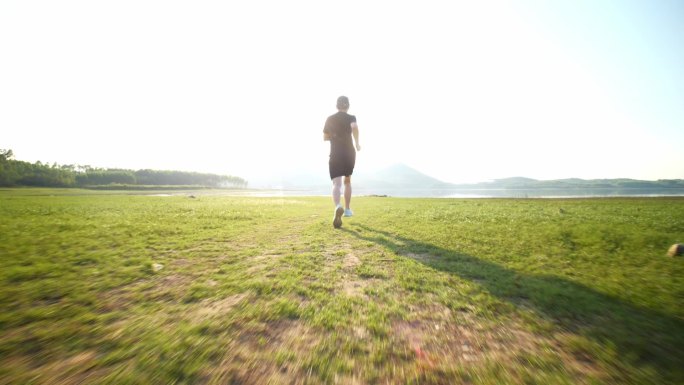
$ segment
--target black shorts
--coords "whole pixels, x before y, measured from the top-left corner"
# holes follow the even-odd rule
[[[353,151],[343,155],[330,156],[329,165],[329,171],[331,179],[342,176],[351,176],[355,165],[355,161],[356,155],[355,151]]]

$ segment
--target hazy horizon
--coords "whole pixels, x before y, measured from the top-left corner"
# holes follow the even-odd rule
[[[238,177],[248,181],[249,187],[262,188],[281,188],[291,182],[288,178],[292,178],[307,179],[311,180],[315,178],[317,182],[308,186],[317,188],[325,185],[327,189],[329,179],[328,175],[320,170],[293,170],[292,172],[279,174],[275,173],[257,175],[249,176],[226,173],[217,173],[221,175]],[[363,170],[354,173],[355,180],[358,180],[360,175],[362,181],[379,173],[398,168],[400,173],[405,172],[407,167],[410,171],[415,171],[423,176],[438,180],[440,182],[455,185],[464,184],[462,185],[484,183],[519,178],[546,181],[573,179],[588,179],[572,177],[566,178],[543,179],[531,178],[524,175],[514,175],[491,179],[457,183],[445,181],[415,168],[416,167],[404,163],[398,162],[392,164],[361,169]],[[149,167],[144,167],[128,168],[113,166],[107,166],[103,167],[85,162],[69,164],[62,164],[55,162],[38,160],[44,164],[51,165],[56,163],[60,166],[72,165],[77,166],[86,166],[103,169],[129,169],[134,171],[152,169]],[[205,173],[213,173],[205,170],[183,169],[154,169],[161,171],[175,171]],[[591,178],[598,179],[616,180],[623,179],[637,179],[633,178],[621,178]],[[668,179],[639,179],[643,181],[653,181],[666,180]],[[14,156],[13,159],[19,161],[26,161],[25,159],[21,159]],[[684,180],[681,178],[669,178],[669,180]],[[306,187],[303,184],[298,187]],[[364,188],[363,184],[359,187]]]
[[[327,174],[328,144],[321,140],[324,119],[335,111],[336,96],[347,95],[360,126],[362,151],[358,154],[357,173],[402,163],[447,183],[471,183],[518,176],[540,179],[684,179],[684,109],[684,25],[680,21],[684,3],[676,1],[590,1],[543,3],[530,1],[452,2],[348,2],[343,4],[314,1],[231,3],[215,1],[192,3],[141,0],[110,3],[82,1],[10,1],[0,2],[0,49],[6,58],[0,62],[0,148],[12,149],[19,160],[133,169],[147,168],[227,174],[250,179],[301,173]]]

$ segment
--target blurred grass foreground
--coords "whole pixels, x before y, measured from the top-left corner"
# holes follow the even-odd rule
[[[0,384],[684,384],[684,258],[665,256],[671,244],[684,241],[684,198],[582,199],[406,199],[363,197],[353,199],[354,217],[346,219],[341,230],[331,228],[332,206],[328,198],[269,198],[210,196],[149,196],[76,190],[0,189]]]

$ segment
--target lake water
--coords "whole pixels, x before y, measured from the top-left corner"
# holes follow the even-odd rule
[[[376,190],[360,188],[353,188],[354,196],[378,196],[426,198],[579,198],[602,197],[649,197],[684,196],[684,189],[588,189],[388,189]],[[304,189],[298,190],[294,189],[284,190],[253,190],[245,191],[244,195],[268,197],[281,196],[330,196],[330,189]]]

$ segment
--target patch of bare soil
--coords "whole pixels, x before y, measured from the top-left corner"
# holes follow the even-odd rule
[[[143,296],[146,301],[154,300],[171,304],[179,303],[185,294],[187,289],[194,279],[190,276],[177,274],[170,274],[163,276],[155,276],[151,278],[142,280],[102,293],[98,294],[98,311],[105,312],[125,311],[138,301],[138,296]],[[107,326],[109,338],[116,339],[121,338],[127,330],[138,322],[153,323],[163,328],[171,328],[178,315],[172,312],[150,312],[144,315],[132,315],[126,312],[124,317],[112,323]]]
[[[337,269],[340,262],[342,262],[342,269],[349,270],[360,264],[360,260],[356,255],[351,244],[347,243],[343,243],[339,244],[336,244],[322,253],[325,258],[324,264],[322,267],[322,274],[328,274]]]
[[[250,267],[247,268],[246,273],[249,274],[254,274],[258,272],[262,271],[269,266],[269,262],[282,257],[282,254],[264,254],[252,257],[249,260]]]
[[[357,266],[361,264],[361,262],[359,258],[352,252],[353,253],[349,253],[344,257],[343,262],[343,269],[347,270],[352,269]]]
[[[361,261],[354,251],[352,251],[350,245],[342,245],[348,247],[339,249],[347,252],[342,258],[342,268],[343,274],[341,283],[337,291],[351,297],[360,297],[364,299],[368,299],[368,296],[364,294],[364,289],[372,283],[371,280],[367,280],[361,279],[354,271],[357,266],[361,265]]]
[[[192,310],[188,313],[191,320],[196,321],[201,321],[206,319],[220,316],[230,312],[233,307],[235,306],[247,297],[247,293],[240,293],[217,300],[206,299],[202,301]]]
[[[434,368],[463,367],[477,365],[486,361],[494,361],[502,363],[510,362],[513,367],[522,354],[534,355],[541,353],[547,354],[551,353],[561,357],[566,367],[580,374],[590,371],[597,372],[595,364],[577,358],[563,351],[559,343],[548,337],[535,334],[526,330],[519,324],[514,321],[504,324],[492,324],[486,321],[479,321],[469,313],[459,313],[457,317],[452,317],[449,309],[440,305],[433,305],[428,308],[418,309],[406,320],[395,321],[392,325],[391,332],[396,343],[406,346],[408,351],[411,351],[417,364]]]
[[[362,280],[357,278],[359,277],[353,278],[349,277],[343,280],[342,285],[340,291],[346,295],[352,297],[360,297],[364,299],[368,299],[368,295],[364,294],[364,289],[372,283],[371,280]]]
[[[146,299],[153,300],[175,302],[181,300],[185,294],[187,289],[193,282],[196,278],[191,276],[178,274],[170,274],[168,275],[155,277],[143,283],[147,286],[142,292]]]
[[[136,302],[136,296],[144,296],[147,300],[174,301],[180,299],[184,294],[186,289],[192,282],[194,277],[186,275],[176,274],[170,274],[166,275],[156,275],[150,278],[139,280],[129,284],[98,294],[98,311],[103,312],[111,312],[121,310],[126,310],[132,304]]]
[[[125,310],[130,307],[133,300],[133,293],[129,290],[118,288],[102,293],[98,293],[97,311],[101,313],[108,313],[116,311]]]
[[[170,264],[171,266],[179,268],[184,268],[192,265],[194,263],[188,258],[176,258],[172,260],[171,259]]]
[[[303,367],[304,359],[310,356],[312,348],[318,344],[320,337],[309,327],[299,320],[282,320],[249,326],[245,326],[243,331],[227,347],[225,357],[214,367],[206,370],[203,375],[209,384],[298,384],[311,383],[312,379]]]
[[[97,354],[93,351],[84,351],[69,357],[53,360],[46,363],[37,365],[30,357],[14,357],[2,363],[5,365],[10,365],[16,369],[20,369],[31,378],[38,383],[60,385],[83,384],[91,383],[106,375],[106,369],[96,367],[96,363]]]

